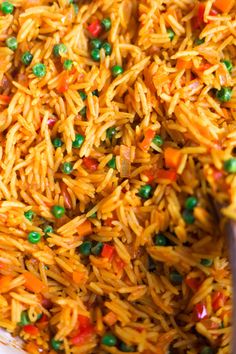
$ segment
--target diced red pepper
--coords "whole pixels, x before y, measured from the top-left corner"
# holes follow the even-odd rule
[[[177,173],[176,171],[171,169],[169,170],[159,169],[156,174],[156,177],[160,179],[165,179],[169,180],[173,182],[176,181],[177,177]]]
[[[91,321],[89,317],[81,315],[78,315],[79,329],[81,330],[91,326]]]
[[[23,326],[23,330],[27,333],[31,335],[35,335],[34,336],[38,335],[39,331],[39,329],[35,326],[31,324]]]
[[[106,243],[103,247],[101,254],[102,257],[104,258],[108,258],[110,261],[113,256],[115,251],[115,248],[112,246],[107,244]]]
[[[140,144],[139,142],[139,147],[144,151],[148,151],[148,150],[150,147],[150,145],[152,141],[155,136],[156,132],[151,129],[149,129],[145,132],[143,141]]]
[[[203,3],[200,3],[198,7],[198,11],[196,16],[193,19],[193,28],[196,29],[200,28],[204,22],[204,18],[205,6]]]
[[[41,318],[37,321],[37,323],[41,323],[48,322],[48,316],[45,314],[43,314]]]
[[[80,330],[79,331],[75,336],[71,338],[71,343],[76,346],[82,345],[83,344],[88,341],[91,336],[94,332],[94,327],[91,325],[87,327]]]
[[[88,26],[88,31],[90,32],[92,36],[96,38],[99,37],[100,34],[102,30],[102,27],[100,22],[98,19],[94,21]]]
[[[218,291],[216,291],[212,296],[212,307],[215,312],[220,308],[223,307],[227,299],[227,298],[222,292]]]
[[[199,321],[203,319],[207,318],[207,316],[208,316],[206,307],[204,303],[200,303],[196,304],[193,310],[193,317],[194,321]]]
[[[67,91],[69,88],[69,81],[68,83],[69,78],[68,73],[69,72],[65,71],[64,72],[59,79],[59,81],[58,85],[57,90],[59,93],[63,93]]]
[[[215,329],[219,328],[219,323],[213,322],[213,321],[209,319],[205,319],[200,322],[205,326],[203,327],[205,327],[210,330],[211,329]]]
[[[155,172],[152,170],[146,170],[148,171],[144,171],[143,174],[144,175],[148,178],[148,182],[150,183],[154,181],[155,177]]]
[[[54,118],[53,116],[49,118],[47,122],[49,128],[53,128],[53,127],[55,124],[57,120],[55,116]]]
[[[189,286],[188,287],[194,291],[195,291],[200,287],[201,283],[199,279],[197,278],[190,278],[186,277],[185,279],[185,283]]]
[[[86,169],[87,169],[94,172],[95,171],[97,170],[99,162],[98,164],[98,161],[96,159],[89,157],[84,157],[83,159],[83,163]]]

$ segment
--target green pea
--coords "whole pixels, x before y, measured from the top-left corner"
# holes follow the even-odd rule
[[[108,42],[104,42],[102,45],[103,50],[104,48],[105,54],[106,56],[111,55],[112,50],[111,46]]]
[[[207,267],[211,267],[213,264],[213,260],[211,259],[202,259],[201,262],[201,264]]]
[[[58,57],[62,56],[62,55],[67,53],[67,46],[66,48],[65,44],[61,43],[62,44],[58,44],[54,45],[53,49],[53,53],[55,57]]]
[[[86,241],[82,243],[79,247],[79,251],[82,255],[87,256],[89,256],[91,253],[92,246],[92,242],[90,241]]]
[[[97,38],[93,39],[90,41],[90,45],[92,49],[101,49],[102,45],[102,41],[99,39],[95,39]]]
[[[229,173],[236,173],[236,158],[233,158],[233,157],[229,159],[224,162],[224,170]]]
[[[63,215],[64,217],[65,212],[65,208],[59,205],[54,205],[51,209],[51,211],[54,217],[58,219],[62,217]]]
[[[232,89],[228,87],[224,87],[222,88],[216,92],[216,97],[219,101],[223,102],[227,102],[230,101],[230,100],[232,96]]]
[[[79,134],[76,134],[75,137],[75,139],[72,143],[72,147],[75,148],[80,148],[82,145],[85,139],[83,135]]]
[[[62,342],[54,339],[53,337],[50,342],[52,348],[56,351],[60,351]]]
[[[167,246],[168,244],[168,240],[164,235],[159,233],[160,234],[155,235],[154,240],[154,244],[157,246]]]
[[[53,233],[54,231],[53,227],[50,225],[45,225],[43,229],[43,231],[45,234],[46,235],[49,233]]]
[[[201,354],[213,354],[214,353],[213,349],[207,346],[203,347],[200,353]]]
[[[100,50],[95,48],[96,49],[92,49],[90,55],[91,53],[91,57],[94,61],[99,62],[100,60]]]
[[[46,74],[46,66],[42,63],[38,63],[34,65],[32,69],[33,73],[36,77],[40,77],[41,78],[45,76]]]
[[[79,114],[84,118],[86,118],[87,112],[87,107],[85,106],[80,110]]]
[[[122,352],[134,352],[136,351],[134,346],[127,345],[126,343],[122,342],[121,342],[119,347]]]
[[[97,89],[96,89],[92,91],[92,95],[98,97],[99,97],[99,93]]]
[[[3,13],[4,14],[12,14],[14,10],[14,8],[13,4],[10,3],[6,1],[2,3],[1,6],[1,10]]]
[[[30,221],[32,221],[35,215],[35,213],[31,210],[27,210],[29,211],[24,212],[24,216]]]
[[[222,62],[225,66],[229,73],[231,73],[233,68],[233,65],[231,61],[227,60],[223,60]]]
[[[173,284],[178,285],[182,283],[183,279],[182,275],[176,271],[174,271],[170,273],[170,280]]]
[[[112,128],[108,128],[106,131],[106,137],[110,140],[116,135],[117,131],[115,127],[110,127]]]
[[[139,196],[144,199],[149,199],[151,196],[152,191],[152,187],[151,186],[147,184],[148,185],[141,186],[141,187],[138,193]]]
[[[198,46],[204,43],[205,41],[205,39],[201,39],[199,38],[194,41],[194,42],[196,46]]]
[[[102,338],[101,342],[102,344],[107,346],[112,347],[117,345],[117,339],[112,333],[109,333],[105,334]]]
[[[97,256],[101,254],[103,246],[103,243],[101,242],[97,242],[97,244],[91,248],[91,252],[92,254]]]
[[[56,148],[61,147],[63,144],[62,140],[58,137],[57,137],[53,139],[52,142],[53,146]]]
[[[35,231],[31,231],[33,232],[29,232],[28,237],[28,241],[33,244],[34,244],[38,243],[41,239],[41,235],[37,232]]]
[[[111,71],[113,78],[115,78],[123,73],[124,71],[122,67],[118,65],[116,65],[112,67],[111,70]]]
[[[170,28],[168,28],[167,31],[170,41],[174,41],[173,40],[175,36],[175,32]]]
[[[63,68],[66,70],[71,70],[73,66],[73,61],[69,59],[66,59],[63,64]]]
[[[104,18],[101,22],[101,24],[102,26],[105,31],[109,31],[111,28],[111,19],[109,18]]]
[[[161,136],[159,135],[155,135],[155,136],[152,141],[155,145],[159,146],[159,147],[163,145],[164,142]]]
[[[21,313],[21,317],[19,325],[22,326],[23,326],[27,325],[31,323],[29,318],[28,313],[27,311],[22,311]]]
[[[196,207],[198,203],[198,199],[196,197],[192,196],[188,198],[187,198],[185,202],[185,208],[190,211],[191,211]]]
[[[23,53],[21,57],[21,62],[26,66],[30,65],[31,61],[32,63],[33,55],[28,51],[27,51]]]
[[[18,46],[17,39],[14,37],[10,37],[6,39],[6,43],[7,47],[13,51],[17,51],[16,50]]]
[[[82,100],[85,101],[87,98],[87,94],[83,91],[79,91],[79,94]]]
[[[109,168],[116,169],[116,158],[113,156],[112,158],[107,164]]]
[[[97,213],[96,212],[94,213],[93,214],[89,216],[89,218],[93,218],[93,219],[97,218]]]
[[[193,224],[195,220],[195,218],[192,212],[193,211],[185,210],[184,209],[182,216],[184,220],[187,224]]]
[[[61,169],[63,173],[68,175],[73,171],[73,167],[71,163],[69,162],[65,162],[64,164],[63,162]]]

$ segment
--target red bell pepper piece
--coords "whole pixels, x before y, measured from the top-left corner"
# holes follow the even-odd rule
[[[35,326],[31,324],[23,326],[23,330],[27,333],[34,336],[37,335],[38,335],[39,331],[39,329]]]
[[[115,248],[114,247],[107,244],[104,244],[101,254],[102,257],[104,258],[108,258],[110,261],[113,256],[115,251]]]
[[[55,116],[54,118],[53,116],[49,118],[47,122],[47,124],[49,128],[53,128],[53,127],[55,124],[57,120]]]
[[[199,286],[200,288],[201,283],[199,279],[197,278],[185,278],[185,282],[188,286],[188,287],[194,291],[198,290]]]
[[[87,169],[94,172],[95,171],[97,170],[98,166],[98,161],[96,159],[89,157],[84,157],[83,159],[83,163],[86,169]]]
[[[175,170],[171,169],[169,170],[159,169],[156,174],[156,177],[160,179],[165,179],[169,180],[173,182],[176,181],[177,176],[177,172]]]
[[[206,307],[204,303],[200,303],[196,304],[193,310],[193,318],[195,321],[199,321],[207,317],[208,316]]]
[[[227,299],[225,295],[221,292],[219,291],[215,291],[217,292],[213,293],[212,298],[212,307],[215,312],[220,308],[223,307]]]
[[[154,181],[155,177],[155,172],[152,170],[146,170],[148,171],[144,171],[143,174],[148,178],[148,182],[150,183]]]
[[[94,21],[88,26],[88,31],[90,32],[92,36],[96,38],[99,37],[100,34],[102,30],[102,27],[100,22],[98,19]]]

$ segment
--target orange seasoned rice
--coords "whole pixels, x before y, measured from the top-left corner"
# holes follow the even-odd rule
[[[149,354],[230,354],[232,298],[231,279],[226,240],[223,226],[226,217],[236,220],[236,105],[236,5],[234,0],[100,0],[84,1],[10,0],[9,4],[1,0],[0,9],[0,299],[0,327],[23,340],[23,348],[27,353],[104,354],[119,354],[126,352]],[[222,205],[222,220],[218,223],[213,213],[209,194]]]

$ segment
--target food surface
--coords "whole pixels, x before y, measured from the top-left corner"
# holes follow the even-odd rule
[[[223,205],[222,216],[236,218],[236,92],[234,88],[236,79],[236,9],[234,0],[210,0],[205,2],[193,0],[105,0],[83,1],[12,0],[0,3],[0,315],[0,327],[23,339],[25,352],[33,354],[44,353],[118,354],[128,352],[148,354],[229,354],[231,334],[231,280],[226,241],[222,226],[214,216],[209,196]]]

